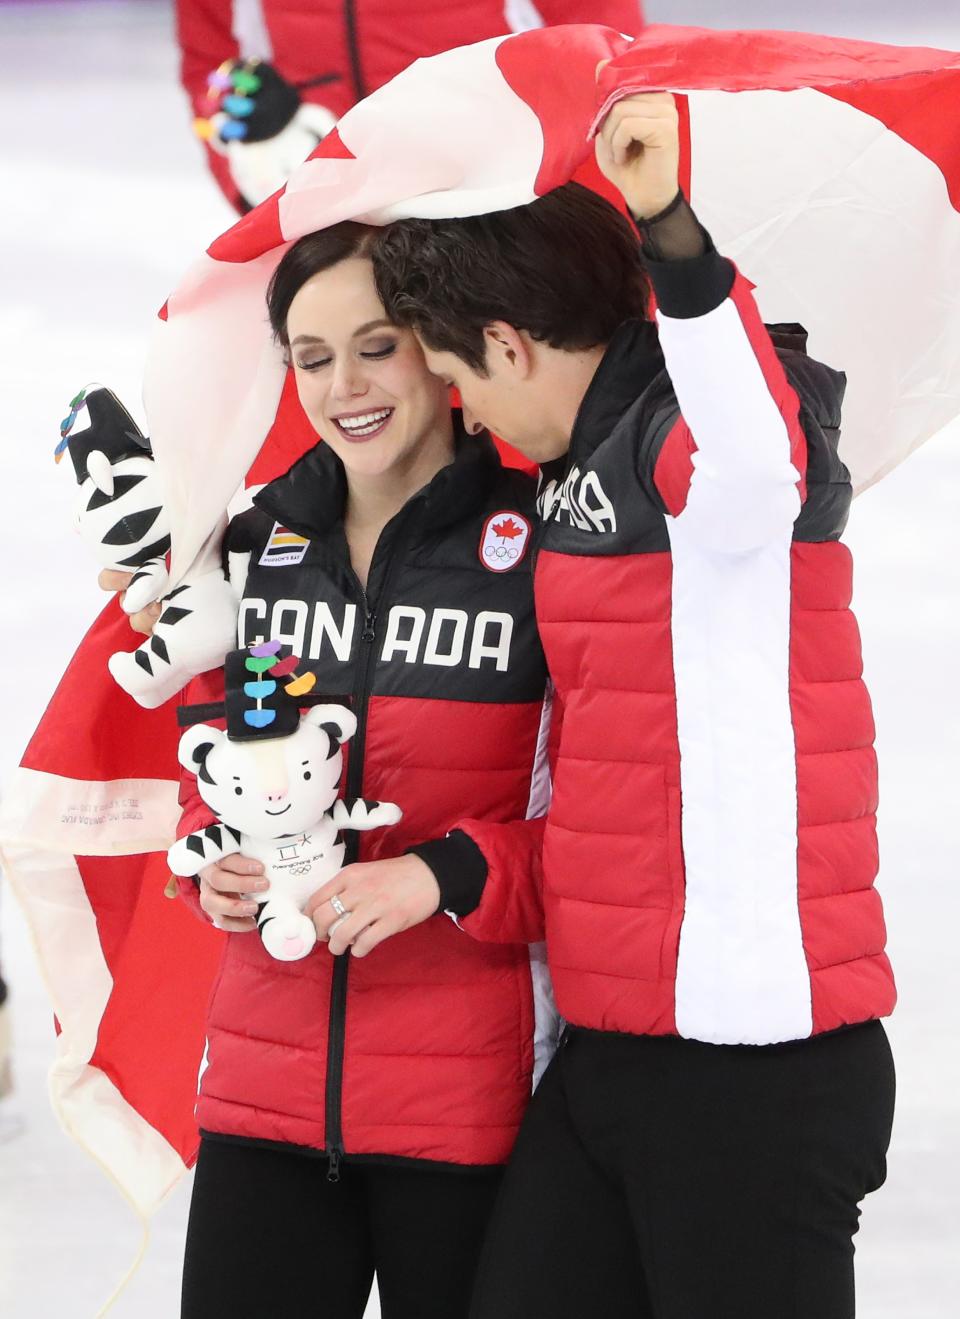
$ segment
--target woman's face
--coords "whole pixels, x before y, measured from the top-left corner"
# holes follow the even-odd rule
[[[389,323],[376,291],[371,261],[356,256],[310,278],[297,293],[290,306],[286,328],[300,401],[313,427],[341,459],[349,475],[378,476],[410,464],[426,442],[449,443],[451,428],[449,403],[445,383],[428,372],[422,352],[413,333]]]

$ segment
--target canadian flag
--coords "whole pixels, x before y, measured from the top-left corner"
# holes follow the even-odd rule
[[[264,311],[265,284],[287,246],[305,233],[349,217],[385,224],[397,218],[468,215],[523,205],[590,166],[591,134],[612,102],[630,92],[666,89],[679,93],[685,138],[685,184],[694,207],[716,242],[754,282],[765,319],[804,322],[812,354],[849,374],[842,453],[860,490],[879,478],[960,412],[960,131],[960,55],[803,35],[650,27],[636,40],[597,26],[568,26],[491,40],[420,61],[351,111],[282,190],[229,229],[190,270],[165,307],[147,370],[146,401],[152,441],[168,494],[175,579],[188,567],[253,464],[259,481],[283,469],[312,439],[293,403],[280,354],[270,339]],[[103,663],[126,624],[111,605],[84,640],[30,747],[6,802],[2,831],[5,864],[30,920],[61,1028],[51,1093],[68,1130],[92,1152],[146,1216],[196,1156],[193,1103],[204,1040],[204,1012],[222,938],[161,897],[167,872],[155,853],[171,842],[177,813],[173,709],[144,713],[111,685]]]

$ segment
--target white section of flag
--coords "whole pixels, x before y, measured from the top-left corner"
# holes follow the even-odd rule
[[[869,115],[818,91],[695,92],[690,95],[692,158],[691,202],[722,252],[737,262],[756,287],[756,299],[766,322],[799,321],[808,329],[810,355],[848,374],[840,451],[858,492],[879,479],[960,413],[960,284],[945,273],[960,270],[960,217],[951,204],[943,174],[934,162]]]
[[[62,851],[8,843],[1,850],[5,873],[22,907],[37,951],[38,963],[61,1028],[49,1077],[51,1104],[64,1129],[104,1170],[143,1220],[150,1216],[175,1186],[185,1170],[183,1161],[170,1144],[138,1113],[101,1069],[89,1065],[97,1044],[98,1032],[114,985],[102,951],[96,920],[74,857]]]

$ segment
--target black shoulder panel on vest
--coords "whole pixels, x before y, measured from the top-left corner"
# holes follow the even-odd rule
[[[779,348],[778,353],[788,379],[801,400],[800,420],[807,439],[806,501],[794,526],[794,541],[814,543],[840,539],[848,519],[852,495],[850,475],[838,452],[842,403],[846,386],[846,376],[798,351]]]

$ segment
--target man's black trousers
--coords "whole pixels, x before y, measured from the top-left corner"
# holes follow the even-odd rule
[[[773,1047],[717,1046],[669,1037],[639,1037],[570,1029],[535,1094],[505,1178],[480,1267],[471,1319],[835,1319],[850,1319],[855,1313],[853,1255],[861,1199],[883,1183],[894,1106],[895,1072],[881,1023],[873,1022],[811,1039]]]
[[[362,1319],[376,1271],[383,1319],[466,1319],[480,1248],[502,1174],[502,1169],[473,1170],[444,1167],[342,1163],[339,1183],[327,1181],[327,1159],[295,1152],[204,1138],[196,1168],[184,1266],[182,1319]]]

